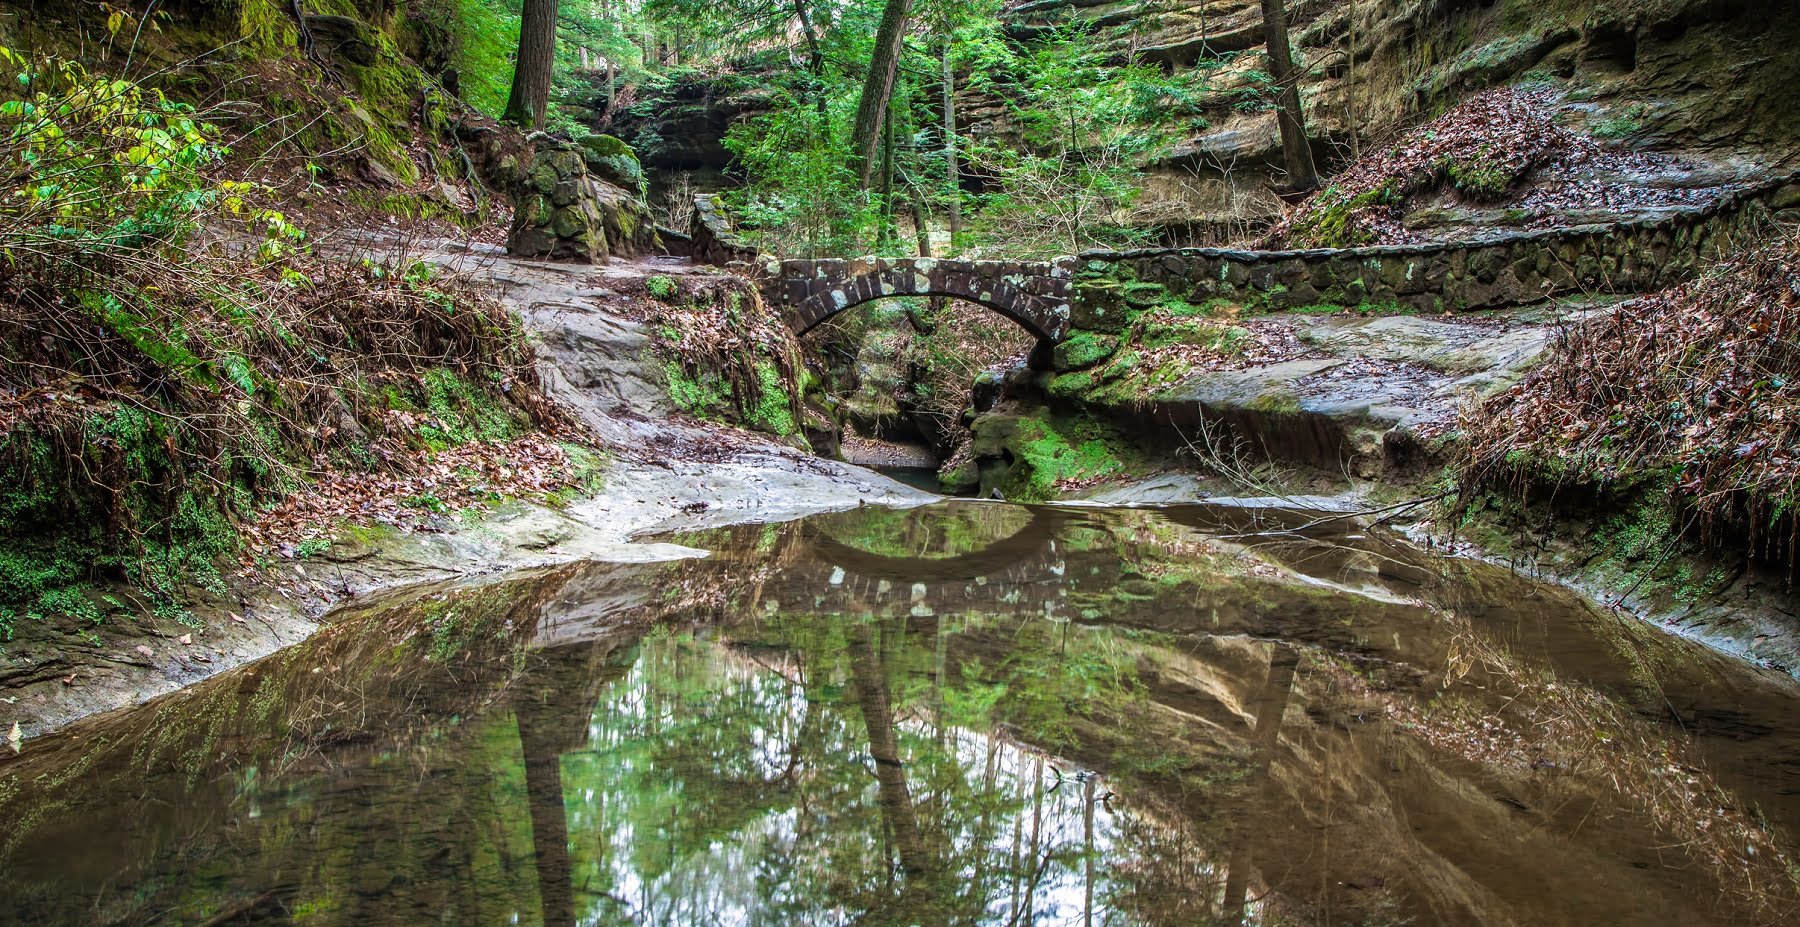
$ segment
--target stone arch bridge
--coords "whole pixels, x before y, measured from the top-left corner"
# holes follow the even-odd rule
[[[709,200],[697,200],[693,256],[711,262],[746,266],[795,331],[802,334],[839,313],[877,299],[905,295],[950,297],[975,302],[1016,321],[1048,348],[1077,331],[1119,334],[1139,311],[1179,299],[1196,306],[1221,297],[1258,311],[1332,305],[1434,313],[1531,305],[1566,296],[1646,292],[1689,279],[1707,262],[1766,235],[1767,219],[1800,220],[1800,171],[1737,189],[1706,205],[1608,224],[1526,231],[1499,231],[1474,241],[1285,251],[1179,248],[1087,252],[1046,262],[905,258],[778,260],[762,256],[736,238]]]
[[[980,261],[924,258],[885,258],[786,260],[764,266],[764,285],[771,302],[781,306],[790,326],[801,335],[837,314],[873,300],[906,295],[948,297],[975,302],[1013,320],[1042,342],[1055,343],[1068,331],[1073,285],[1074,259],[1064,259],[1054,262]]]

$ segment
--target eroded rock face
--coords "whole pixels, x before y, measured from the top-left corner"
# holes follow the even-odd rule
[[[687,72],[661,88],[647,89],[637,104],[612,113],[611,129],[639,152],[645,165],[653,171],[694,172],[706,177],[719,177],[734,157],[723,141],[731,126],[752,114],[767,111],[771,106],[770,87],[790,71],[784,57],[767,60],[756,58],[739,63],[736,69],[724,73]]]
[[[661,248],[656,229],[636,184],[626,187],[637,164],[628,147],[609,137],[597,136],[578,143],[542,137],[536,141],[529,164],[520,171],[518,203],[507,241],[507,251],[516,256],[602,263],[610,256],[634,256]]]

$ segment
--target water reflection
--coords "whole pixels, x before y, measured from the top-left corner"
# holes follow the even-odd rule
[[[1790,859],[1799,777],[1793,686],[1487,566],[1436,560],[1379,533],[1305,514],[1196,507],[1157,513],[955,503],[902,513],[870,510],[679,537],[716,555],[680,564],[559,567],[368,606],[302,646],[138,709],[88,720],[0,764],[0,921],[24,923],[1065,924],[1098,925],[1402,923],[1537,924],[1787,923],[1800,896]]]
[[[845,631],[844,650],[772,663],[767,639],[751,646],[683,635],[648,639],[636,670],[602,694],[590,725],[588,747],[562,757],[581,923],[699,923],[1126,923],[1108,915],[1133,894],[1132,875],[1113,871],[1137,837],[1161,831],[1141,818],[1124,834],[1118,822],[1134,817],[1098,776],[1001,736],[954,726],[937,712],[897,712],[887,688],[899,629],[851,625]]]

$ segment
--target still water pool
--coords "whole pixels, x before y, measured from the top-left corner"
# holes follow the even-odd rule
[[[1207,506],[1125,511],[949,502],[909,511],[867,510],[669,537],[710,557],[650,565],[575,564],[408,592],[346,611],[310,641],[143,706],[85,720],[0,761],[0,922],[28,924],[575,924],[618,925],[1799,924],[1800,702],[1794,684],[1491,566],[1435,557],[1381,531],[1308,513]]]

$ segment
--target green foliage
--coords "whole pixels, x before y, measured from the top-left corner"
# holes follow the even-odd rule
[[[794,256],[908,252],[897,218],[915,201],[940,214],[954,199],[968,222],[956,246],[978,247],[1020,256],[1068,253],[1093,245],[1125,246],[1145,240],[1130,211],[1139,189],[1141,166],[1199,127],[1211,73],[1191,70],[1172,76],[1153,66],[1120,65],[1082,26],[1067,22],[1023,45],[1004,37],[996,4],[924,6],[915,15],[938,40],[906,46],[889,110],[894,131],[892,201],[879,168],[873,190],[861,190],[849,169],[849,134],[882,4],[851,4],[819,23],[825,66],[819,73],[762,71],[754,116],[734,126],[726,141],[747,183],[728,199],[745,235],[765,250]],[[936,89],[919,75],[937,74],[947,53],[965,86],[1008,107],[1007,121],[1020,129],[1025,140],[958,136],[959,180],[973,174],[985,180],[979,198],[951,183]],[[721,25],[719,9],[686,0],[651,4],[650,13],[700,30]],[[680,91],[651,87],[651,93],[668,93],[661,107],[678,107],[702,88],[709,97],[730,92],[731,72],[722,68]],[[730,24],[740,34],[787,20],[784,10],[771,21],[765,11]],[[671,83],[690,79],[671,71]]]
[[[433,450],[474,441],[499,442],[515,437],[528,428],[528,424],[514,412],[496,402],[491,393],[446,369],[434,368],[422,374],[420,392],[423,409],[431,415],[431,421],[419,428],[420,435]]]
[[[0,241],[9,282],[0,323],[0,394],[37,393],[0,433],[0,591],[0,607],[10,628],[18,618],[62,616],[86,625],[96,618],[88,588],[128,587],[162,618],[195,621],[182,603],[225,591],[218,566],[237,549],[236,523],[296,486],[300,474],[326,462],[381,466],[364,438],[381,432],[367,361],[379,357],[377,377],[414,374],[419,388],[407,400],[425,422],[396,449],[512,436],[525,418],[499,400],[508,365],[521,362],[516,323],[494,306],[471,306],[418,268],[340,267],[326,280],[305,253],[305,236],[284,214],[261,205],[268,191],[255,183],[210,177],[224,153],[213,130],[189,109],[128,82],[94,78],[67,64],[29,65],[8,51],[0,56],[23,91],[0,108],[0,176],[12,178],[0,201]],[[240,221],[263,239],[253,259],[181,247],[185,233],[209,217],[223,230]],[[448,364],[482,371],[480,385],[449,371]],[[62,343],[42,339],[42,331],[80,332]]]
[[[673,278],[665,275],[653,275],[646,279],[644,284],[646,292],[652,297],[665,302],[673,299],[678,293],[678,284]]]
[[[450,34],[454,36],[454,44],[449,53],[450,60],[458,72],[462,99],[496,120],[503,114],[512,78],[512,57],[518,46],[520,23],[519,13],[514,4],[500,0],[447,0],[446,10]]]
[[[12,432],[0,445],[0,479],[10,488],[0,494],[0,535],[10,539],[0,547],[0,608],[34,619],[62,616],[83,623],[97,623],[101,616],[84,593],[93,582],[121,579],[138,587],[159,604],[173,604],[190,585],[220,593],[224,585],[215,563],[235,546],[235,533],[224,507],[234,504],[238,494],[215,495],[205,486],[167,487],[178,464],[177,432],[164,416],[127,406],[94,413],[88,420],[88,468],[121,488],[115,493],[96,494],[95,487],[71,489],[64,484],[63,461],[45,437],[28,429]]]
[[[1181,134],[1196,128],[1192,120],[1180,118],[1197,98],[1203,76],[1193,72],[1175,78],[1152,66],[1119,66],[1084,27],[1072,22],[1055,28],[1021,53],[990,62],[995,70],[977,70],[971,84],[1005,99],[1024,133],[1024,147],[997,140],[973,140],[965,147],[969,165],[993,179],[993,191],[984,195],[975,225],[979,235],[1009,254],[1043,256],[1074,253],[1094,246],[1128,246],[1144,241],[1148,230],[1132,227],[1128,210],[1140,191],[1141,166],[1164,151]]]
[[[777,317],[762,306],[755,291],[736,278],[689,278],[684,284],[685,298],[661,305],[652,331],[670,397],[681,411],[697,417],[736,424],[784,437],[800,432],[801,402],[807,380],[795,336]],[[667,277],[658,289],[673,288],[675,281]]]
[[[193,107],[168,100],[163,93],[129,81],[90,75],[74,62],[61,60],[33,63],[9,49],[0,46],[0,78],[22,89],[19,97],[0,104],[0,182],[0,257],[13,263],[27,256],[56,256],[134,248],[184,235],[217,200],[217,191],[202,173],[225,154],[216,129],[197,118]]]
[[[295,556],[299,559],[309,559],[329,551],[333,543],[329,538],[317,537],[302,540],[296,547]]]
[[[822,113],[815,102],[784,90],[775,93],[769,113],[735,125],[724,140],[745,173],[747,184],[726,198],[746,237],[759,247],[783,255],[816,256],[859,253],[879,221],[879,209],[859,187],[845,160],[854,102],[845,90],[828,99]]]

